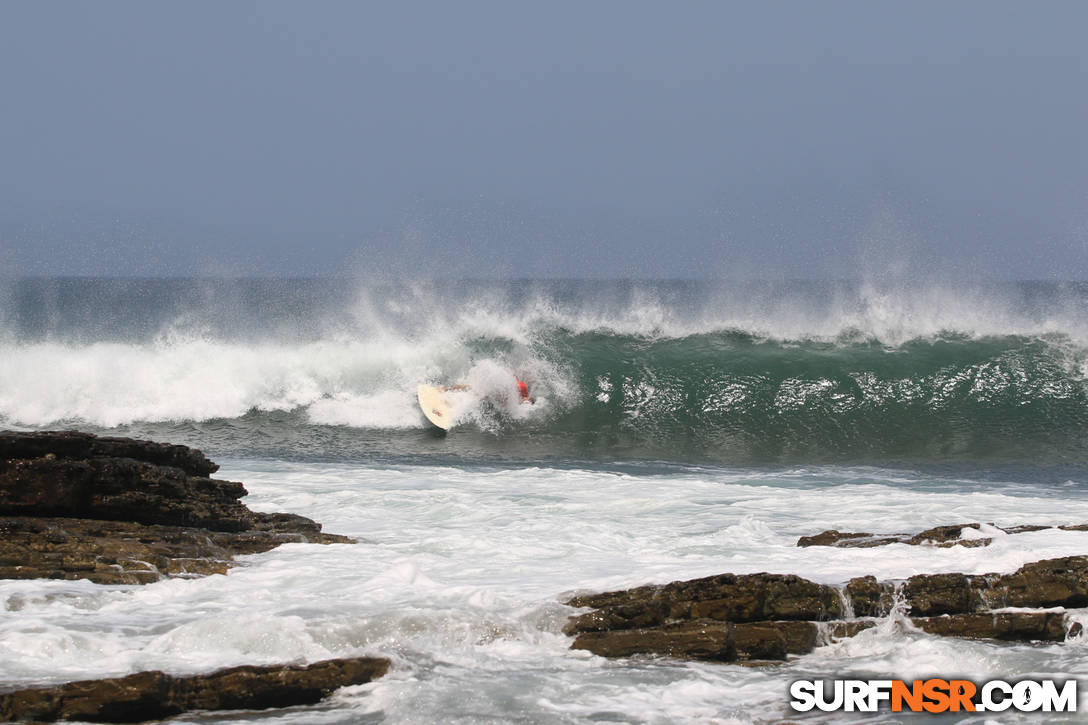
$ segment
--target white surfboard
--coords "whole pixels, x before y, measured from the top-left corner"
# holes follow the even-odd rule
[[[417,390],[417,394],[420,407],[426,418],[436,426],[444,430],[449,430],[452,424],[452,411],[442,391],[432,385],[420,384]]]

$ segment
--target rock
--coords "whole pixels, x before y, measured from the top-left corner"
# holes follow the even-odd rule
[[[842,602],[834,587],[817,584],[797,576],[761,573],[748,575],[723,575],[678,584],[676,588],[678,599],[691,601],[690,616],[697,618],[709,618],[739,622],[780,619],[791,620],[826,620],[842,616]]]
[[[247,493],[242,484],[206,477],[219,468],[196,449],[121,438],[100,438],[83,432],[0,434],[0,578],[84,578],[104,584],[148,583],[166,576],[190,576],[226,572],[235,555],[259,553],[284,543],[352,543],[353,539],[322,533],[320,524],[293,514],[252,512],[239,500]]]
[[[930,616],[944,614],[975,612],[987,608],[982,593],[987,584],[983,577],[953,573],[949,574],[917,575],[910,577],[903,586],[902,591],[905,597],[909,613],[915,616]]]
[[[853,636],[890,613],[898,602],[919,629],[935,635],[1022,641],[1063,641],[1074,628],[1067,628],[1063,611],[990,611],[1008,607],[1088,607],[1088,556],[1075,556],[1029,563],[1010,575],[946,573],[912,576],[898,586],[871,576],[852,578],[842,591],[849,606],[844,608],[836,590],[793,576],[767,574],[737,575],[727,574],[658,586],[641,586],[630,590],[574,597],[566,603],[579,607],[597,607],[596,611],[570,617],[563,632],[578,636],[572,646],[606,656],[649,654],[727,661],[730,654],[738,661],[776,661],[790,654],[804,654],[829,638]],[[846,614],[865,618],[830,621]]]
[[[991,639],[1017,641],[1064,641],[1067,635],[1067,629],[1064,612],[1000,612],[950,615],[925,618],[912,618],[912,624],[929,634],[977,639]]]
[[[627,657],[635,655],[658,655],[724,662],[731,662],[737,660],[737,651],[734,638],[734,624],[709,621],[692,621],[665,625],[658,627],[580,633],[570,648],[586,650],[603,657]]]
[[[879,623],[879,620],[874,618],[866,618],[864,619],[858,619],[828,622],[820,625],[824,630],[823,642],[829,642],[833,640],[850,638],[855,636],[861,632],[874,627]]]
[[[861,548],[874,547],[892,543],[905,542],[910,536],[906,534],[876,535],[869,533],[847,533],[834,530],[827,530],[816,535],[800,537],[796,545],[799,547],[826,546]]]
[[[1071,556],[1028,563],[1012,574],[1000,576],[989,575],[990,586],[982,593],[990,607],[1052,607],[1059,606],[1075,608],[1088,606],[1088,556]]]
[[[982,527],[977,523],[962,524],[939,526],[928,529],[908,539],[905,543],[916,545],[927,544],[960,543],[965,527],[978,530]]]
[[[865,548],[897,543],[943,547],[959,546],[972,547],[988,546],[992,542],[992,538],[985,537],[975,538],[963,538],[963,529],[981,530],[979,522],[933,527],[915,535],[899,534],[844,533],[836,530],[827,530],[816,535],[799,537],[797,547],[822,546]],[[1010,527],[994,527],[1008,534],[1016,534],[1042,530],[1054,527],[1035,525],[1019,525]],[[1072,525],[1057,527],[1064,530],[1088,530],[1088,525]]]
[[[879,583],[872,575],[850,579],[843,592],[850,603],[856,617],[882,617],[891,612],[894,601],[894,587],[887,583]]]
[[[741,623],[737,624],[712,620],[694,620],[667,624],[659,627],[581,633],[577,636],[570,648],[586,650],[603,657],[625,657],[635,655],[651,655],[723,662],[772,662],[785,660],[789,654],[806,654],[827,640],[853,636],[875,625],[875,620],[860,620],[819,623],[807,621],[776,621]]]
[[[635,655],[651,655],[724,662],[781,661],[789,655],[807,654],[820,645],[833,640],[852,637],[878,623],[877,618],[825,622],[781,621],[734,623],[711,620],[695,620],[665,624],[657,627],[579,633],[571,648],[586,650],[603,657],[625,657]],[[1011,641],[1064,641],[1069,633],[1064,613],[1052,611],[961,614],[911,618],[912,625],[932,635]]]
[[[760,573],[745,575],[726,574],[687,581],[674,582],[662,587],[640,587],[622,592],[571,598],[566,604],[577,607],[598,607],[597,611],[571,618],[564,631],[570,634],[582,632],[651,627],[671,621],[698,619],[738,622],[769,620],[823,620],[836,618],[842,615],[842,603],[835,588],[819,585],[797,576]]]
[[[1088,606],[1088,556],[1072,556],[1026,564],[1012,574],[963,575],[959,574],[917,575],[909,578],[902,589],[911,615],[918,616],[980,612],[1003,607],[1033,607],[1044,608],[1060,606],[1074,608]]]
[[[198,527],[221,531],[244,531],[253,527],[253,514],[238,500],[247,494],[243,484],[188,475],[183,469],[128,458],[98,457],[79,460],[40,457],[33,459],[0,459],[0,515],[74,517]]]
[[[783,661],[790,655],[807,654],[820,645],[834,640],[852,637],[878,623],[878,618],[825,622],[793,621],[750,622],[737,624],[712,620],[699,620],[671,623],[657,627],[580,633],[570,647],[586,650],[603,657],[625,657],[635,655],[651,655],[724,662]],[[1042,611],[1038,612],[1001,612],[947,615],[911,618],[912,625],[929,634],[975,639],[991,639],[1009,641],[1064,641],[1069,634],[1064,612]]]
[[[962,539],[962,531],[966,528],[980,529],[980,523],[969,523],[956,525],[940,526],[928,529],[915,535],[899,534],[846,533],[835,530],[827,530],[816,535],[799,537],[797,547],[824,546],[859,548],[867,548],[897,543],[943,547],[959,545],[970,547],[985,546],[992,542],[990,538]],[[1035,530],[1028,527],[1017,527],[1021,530]]]
[[[734,643],[740,660],[784,660],[789,652],[797,653],[810,651],[815,645],[817,632],[814,624],[810,622],[757,622],[734,625]]]
[[[1012,534],[1025,533],[1049,529],[1055,527],[1039,525],[1018,525],[1010,527],[1001,527],[1004,532],[1008,534]],[[1088,527],[1082,528],[1078,526],[1060,526],[1056,528],[1067,530],[1088,530]]]
[[[0,695],[0,720],[7,722],[32,721],[82,720],[92,722],[139,722],[164,719],[190,710],[250,710],[315,704],[340,687],[364,684],[387,673],[390,661],[382,658],[351,658],[325,661],[306,666],[245,666],[226,669],[207,675],[176,677],[158,671],[144,672],[120,678],[74,682],[55,687],[22,690]]]
[[[977,523],[960,524],[934,527],[921,532],[905,541],[908,545],[925,545],[941,547],[961,546],[970,547],[988,546],[992,542],[992,538],[963,538],[963,530],[968,529],[981,530],[981,525]]]
[[[175,467],[193,476],[206,477],[218,470],[219,466],[206,458],[201,451],[184,446],[125,438],[99,437],[92,434],[76,431],[51,432],[10,432],[0,433],[0,459],[30,459],[51,456],[55,459],[68,460],[86,460],[92,458],[130,458],[161,466]]]
[[[303,541],[314,543],[350,543],[351,539],[316,532],[266,531],[230,533],[183,527],[154,526],[125,522],[56,518],[0,517],[0,579],[85,579],[102,584],[140,584],[154,582],[166,577],[189,577],[212,574],[224,574],[234,565],[233,556],[264,552],[282,544]]]

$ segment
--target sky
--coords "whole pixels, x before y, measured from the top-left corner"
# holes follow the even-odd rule
[[[262,276],[858,278],[870,275],[1016,279],[1088,279],[1088,3],[983,1],[647,2],[641,0],[282,2],[49,2],[6,0],[0,8],[0,275]]]

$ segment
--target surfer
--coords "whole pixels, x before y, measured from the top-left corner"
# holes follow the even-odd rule
[[[515,381],[521,403],[535,404],[535,398],[530,396],[527,383],[515,377]],[[465,391],[470,390],[469,385],[459,384],[448,386],[439,386],[438,389],[442,391]]]
[[[521,403],[527,403],[534,404],[535,402],[529,395],[527,384],[522,380],[515,378],[515,380],[519,394]]]

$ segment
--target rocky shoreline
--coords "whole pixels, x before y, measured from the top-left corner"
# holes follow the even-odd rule
[[[0,579],[84,579],[101,584],[146,584],[166,578],[184,578],[227,573],[238,555],[264,552],[285,543],[350,544],[353,538],[323,533],[320,524],[296,514],[252,512],[239,500],[247,494],[243,484],[209,477],[219,468],[199,451],[182,446],[68,431],[64,432],[0,433]],[[316,703],[339,687],[362,684],[386,674],[388,659],[363,657],[320,662],[306,666],[236,667],[206,675],[178,677],[155,671],[0,694],[0,721],[49,721],[73,719],[95,722],[136,722],[166,718],[190,710],[278,708]]]
[[[606,657],[656,656],[742,664],[772,664],[889,622],[932,635],[1024,642],[1058,642],[1081,634],[1081,623],[1066,610],[1088,607],[1088,556],[1072,556],[1029,563],[1011,574],[923,574],[895,581],[862,575],[836,587],[785,574],[726,574],[569,598],[563,603],[583,611],[572,615],[562,631],[573,639],[571,647]],[[323,532],[319,523],[293,514],[252,512],[241,501],[247,492],[241,483],[211,478],[219,468],[199,451],[182,446],[72,432],[0,433],[0,579],[84,579],[101,584],[142,585],[165,579],[224,574],[238,564],[233,557],[267,551],[284,543],[349,544],[352,539]],[[316,703],[339,687],[365,683],[386,673],[390,660],[364,657],[298,665],[236,667],[205,675],[179,677],[159,672],[0,693],[0,720],[130,722],[160,719],[191,710],[275,708]],[[797,546],[868,547],[895,544],[926,546],[986,546],[996,536],[1050,528],[1038,526],[999,528],[989,524],[969,523],[937,527],[915,534],[846,533],[832,530],[799,539]],[[1084,524],[1059,527],[1085,531]]]
[[[176,677],[158,671],[142,672],[124,677],[74,682],[55,687],[28,689],[0,695],[0,722],[78,720],[93,722],[130,723],[164,719],[189,711],[252,710],[316,704],[340,687],[365,684],[384,675],[390,662],[382,658],[351,658],[324,661],[305,666],[240,666],[217,671],[207,675]]]
[[[851,637],[894,616],[921,631],[934,635],[1013,641],[1061,641],[1081,633],[1081,624],[1068,618],[1064,609],[1088,607],[1088,555],[1031,562],[1011,574],[920,574],[899,582],[879,581],[873,576],[856,577],[839,588],[788,575],[762,573],[742,575],[728,574],[567,599],[568,606],[593,610],[570,618],[563,631],[576,639],[571,647],[607,657],[655,655],[725,662],[782,661],[790,654],[804,654],[835,639]]]
[[[869,548],[899,543],[910,545],[949,548],[953,546],[978,547],[991,545],[995,534],[1019,534],[1051,529],[1074,531],[1088,531],[1088,524],[1075,524],[1055,526],[1025,525],[1010,527],[998,527],[993,524],[967,523],[934,527],[915,534],[877,534],[857,532],[840,532],[836,530],[827,530],[815,535],[799,537],[797,547],[826,546],[841,548]]]
[[[247,494],[243,484],[209,477],[219,468],[199,451],[182,446],[72,432],[0,433],[0,578],[86,579],[101,584],[146,584],[163,578],[222,574],[235,565],[234,556],[264,552],[284,543],[352,543],[352,538],[322,533],[320,524],[293,514],[252,512],[239,500]]]

